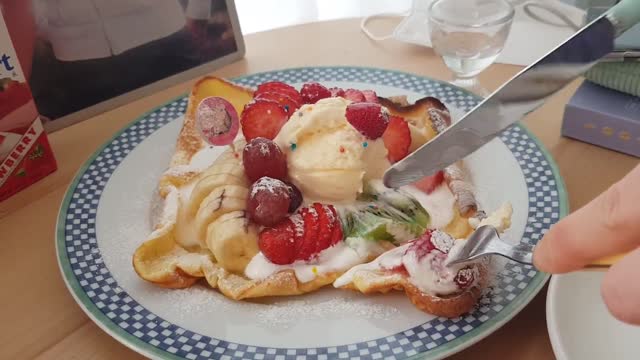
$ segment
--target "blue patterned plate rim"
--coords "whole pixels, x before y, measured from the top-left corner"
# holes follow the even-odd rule
[[[117,132],[91,155],[78,171],[66,192],[60,207],[56,227],[56,253],[61,273],[66,285],[73,297],[87,315],[102,329],[127,347],[148,357],[168,359],[183,359],[183,358],[148,343],[131,334],[106,316],[89,297],[80,284],[72,269],[65,242],[65,228],[68,211],[75,191],[83,176],[98,157],[106,149],[120,136],[152,114],[168,105],[184,99],[188,93],[179,96],[143,114]],[[549,274],[537,272],[524,289],[500,311],[477,327],[452,340],[422,352],[410,355],[406,354],[409,359],[423,358],[436,359],[442,358],[467,348],[488,336],[507,322],[522,310],[542,288],[549,278]],[[232,79],[241,82],[248,79],[273,76],[279,74],[309,71],[350,71],[384,73],[436,83],[445,88],[457,91],[478,102],[481,98],[445,82],[397,70],[355,66],[313,66],[281,69],[246,75]],[[559,204],[559,218],[566,216],[568,209],[568,200],[564,182],[557,166],[551,155],[537,137],[530,132],[523,124],[517,124],[512,128],[521,130],[540,152],[551,172]],[[353,79],[330,79],[334,81],[358,81]],[[412,331],[409,329],[394,335],[397,336]],[[166,124],[152,131],[148,136]],[[284,358],[288,359],[291,357],[287,354]],[[338,346],[345,347],[350,345]]]

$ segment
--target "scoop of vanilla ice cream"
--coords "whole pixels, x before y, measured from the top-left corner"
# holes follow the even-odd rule
[[[338,97],[319,100],[316,104],[304,105],[291,117],[274,140],[287,156],[288,169],[291,180],[302,192],[307,199],[318,201],[345,202],[354,201],[357,195],[362,191],[364,179],[381,178],[384,172],[390,165],[387,159],[387,152],[382,139],[371,140],[366,138],[347,121],[345,115],[347,106],[351,101]]]

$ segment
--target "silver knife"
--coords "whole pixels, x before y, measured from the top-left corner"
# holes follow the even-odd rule
[[[390,167],[383,176],[384,184],[388,187],[395,188],[409,184],[443,169],[470,154],[497,136],[500,132],[526,116],[544,104],[546,100],[583,74],[604,57],[613,51],[615,38],[619,36],[640,21],[640,0],[624,0],[619,3],[581,29],[568,40],[520,72],[443,132],[402,160]]]

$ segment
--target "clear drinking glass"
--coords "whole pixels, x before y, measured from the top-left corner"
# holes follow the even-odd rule
[[[475,92],[484,93],[477,80],[476,76],[492,64],[500,54],[510,31],[515,11],[512,5],[507,0],[433,0],[429,10],[429,29],[433,49],[443,58],[445,64],[454,73],[454,78],[451,83]]]

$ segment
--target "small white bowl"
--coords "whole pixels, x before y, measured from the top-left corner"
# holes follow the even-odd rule
[[[547,298],[547,305],[546,309],[548,330],[554,352],[558,360],[600,360],[604,359],[629,360],[640,360],[640,327],[628,325],[619,321],[610,315],[600,295],[600,285],[605,273],[598,271],[584,271],[570,274],[553,276],[550,282]]]

